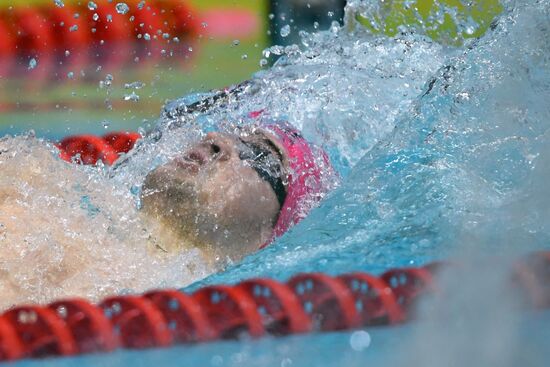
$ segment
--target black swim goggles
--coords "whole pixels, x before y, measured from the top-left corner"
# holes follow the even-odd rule
[[[282,156],[275,144],[266,138],[251,141],[239,138],[238,146],[239,158],[247,163],[257,172],[261,179],[270,184],[282,209],[286,197],[286,189],[283,180],[283,171]]]

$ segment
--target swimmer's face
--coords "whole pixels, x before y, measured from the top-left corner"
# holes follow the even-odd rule
[[[233,260],[238,260],[248,253],[257,250],[259,246],[269,239],[277,219],[284,196],[283,176],[285,171],[284,164],[286,158],[273,139],[263,133],[251,133],[244,136],[220,133],[210,133],[201,141],[184,151],[180,155],[149,173],[144,182],[142,193],[143,207],[146,213],[162,221],[193,245],[201,247],[214,256],[223,260],[228,257]]]

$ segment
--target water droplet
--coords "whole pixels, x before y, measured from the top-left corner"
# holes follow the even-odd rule
[[[328,11],[327,14],[328,17],[332,18],[334,16],[334,12],[332,11]]]
[[[64,4],[62,0],[54,0],[54,4],[58,7],[60,8],[64,7]]]
[[[111,123],[111,122],[107,120],[104,120],[103,119],[102,124],[104,128],[104,129],[108,129]]]
[[[241,57],[241,59],[245,60],[249,57],[248,56],[247,54],[243,54]]]
[[[69,30],[70,32],[74,32],[78,30],[78,25],[74,25],[70,27]]]
[[[96,21],[99,19],[99,15],[96,13],[94,13],[92,17],[93,20]]]
[[[287,24],[280,29],[280,33],[281,37],[286,37],[291,33],[291,29],[289,25]]]
[[[71,54],[69,50],[67,50],[65,52],[65,56],[67,57],[71,55],[69,54]]]
[[[129,94],[124,95],[124,100],[127,101],[138,102],[140,98],[140,96],[138,95],[133,91]]]
[[[125,3],[117,3],[116,8],[117,13],[122,14],[124,14],[123,15],[128,13],[130,9],[128,5]]]
[[[79,19],[80,18],[80,14],[78,13],[74,13],[73,16],[74,19]]]
[[[371,343],[371,337],[369,333],[363,330],[360,330],[353,332],[350,338],[350,345],[353,350],[357,351],[361,351],[369,347]]]
[[[71,72],[68,72],[67,76],[69,79],[73,79],[74,78],[74,74],[71,70]]]
[[[29,61],[28,68],[30,70],[34,69],[37,65],[37,60],[34,58],[33,58]]]
[[[143,0],[139,2],[137,6],[138,10],[142,10],[143,9],[145,5],[145,0],[144,2]]]
[[[276,16],[272,13],[271,12],[268,16],[270,20],[274,19],[275,17]]]
[[[267,60],[263,58],[264,59],[261,59],[259,63],[260,67],[266,67],[268,64],[268,60]]]
[[[99,83],[100,88],[105,88],[105,87],[109,88],[112,84],[114,78],[113,77],[111,74],[107,74],[104,80]]]
[[[106,18],[107,22],[112,22],[113,20],[113,18],[111,14],[108,14]]]
[[[203,28],[207,28],[208,24],[207,22],[202,22],[201,24]]]
[[[92,1],[91,1],[89,2],[88,3],[88,9],[93,11],[94,10],[98,9],[97,8],[97,4]]]
[[[240,44],[240,40],[236,39],[235,40],[234,39],[232,43],[233,45],[234,46],[238,46]]]
[[[146,84],[140,81],[136,81],[131,83],[126,83],[124,86],[125,89],[139,89],[143,88]]]

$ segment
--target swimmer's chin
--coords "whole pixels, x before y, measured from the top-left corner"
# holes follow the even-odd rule
[[[171,195],[176,194],[178,190],[183,194],[194,190],[195,172],[191,165],[185,170],[179,167],[186,164],[173,161],[160,167],[158,167],[149,173],[146,177],[142,187],[142,197],[147,197],[153,195]]]

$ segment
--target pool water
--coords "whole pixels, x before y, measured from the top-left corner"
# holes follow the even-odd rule
[[[170,157],[187,139],[208,129],[232,129],[247,122],[245,113],[264,108],[276,119],[292,121],[310,139],[325,147],[342,176],[341,186],[330,194],[312,214],[271,246],[188,287],[188,292],[207,284],[234,283],[246,278],[262,276],[284,280],[299,272],[317,271],[335,274],[362,270],[377,274],[391,267],[422,265],[433,260],[452,258],[471,265],[463,277],[449,276],[440,282],[445,296],[422,309],[418,321],[399,327],[312,335],[225,342],[143,351],[119,351],[109,354],[40,361],[25,361],[20,364],[90,365],[319,366],[408,365],[541,366],[550,359],[548,347],[550,318],[549,312],[526,312],[517,307],[517,297],[507,286],[506,260],[534,250],[550,249],[550,192],[546,183],[550,175],[550,43],[550,3],[546,1],[502,1],[504,12],[482,38],[466,40],[460,48],[430,41],[419,29],[389,38],[371,35],[363,28],[332,27],[326,32],[303,36],[302,47],[274,47],[264,52],[264,57],[280,57],[273,68],[259,73],[244,91],[208,111],[183,114],[176,118],[161,117],[155,130],[121,164],[108,173],[111,181],[136,196],[144,173]],[[360,11],[364,19],[373,9],[368,2],[351,1],[348,11]],[[191,96],[168,105],[169,109],[187,102]],[[501,260],[496,263],[483,259],[497,255]]]

